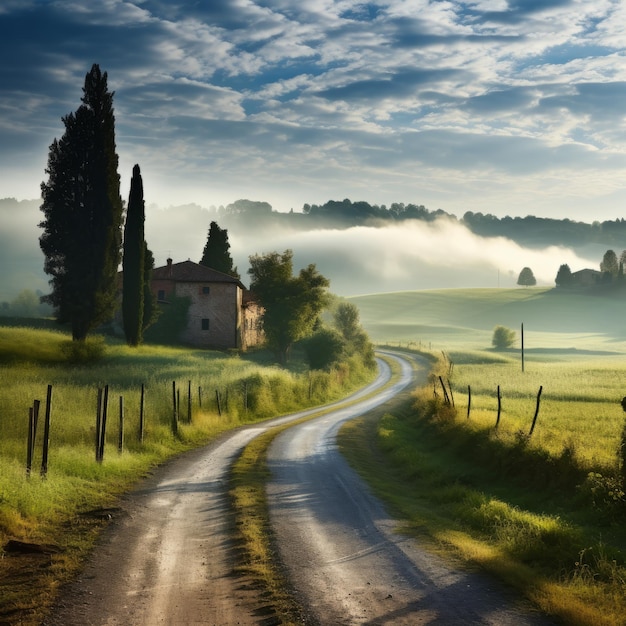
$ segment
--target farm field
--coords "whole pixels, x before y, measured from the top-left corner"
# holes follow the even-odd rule
[[[359,307],[362,324],[375,342],[444,352],[450,363],[449,379],[460,415],[465,414],[469,403],[473,423],[494,425],[497,418],[497,388],[501,393],[500,435],[513,437],[518,431],[528,432],[535,412],[538,392],[542,388],[541,403],[534,443],[555,455],[561,454],[564,447],[573,448],[588,468],[600,471],[614,470],[624,414],[619,401],[626,395],[626,299],[560,292],[547,289],[477,289],[390,293],[355,297],[349,300]],[[511,349],[496,352],[491,346],[492,330],[498,324],[516,330],[517,340]],[[521,363],[520,328],[524,323],[524,372]]]
[[[515,289],[457,289],[398,292],[357,296],[349,298],[360,310],[362,324],[374,342],[380,343],[421,342],[435,349],[483,349],[491,347],[492,329],[499,324],[518,331],[523,322],[525,330],[525,346],[528,352],[538,358],[546,351],[550,351],[550,357],[568,357],[579,352],[593,352],[603,355],[626,353],[626,298],[614,296],[588,295],[545,288],[519,288]]]

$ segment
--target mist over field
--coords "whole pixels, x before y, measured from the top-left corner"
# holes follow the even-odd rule
[[[360,226],[345,229],[325,228],[310,230],[260,225],[240,220],[229,224],[211,211],[195,205],[162,209],[153,205],[146,208],[145,234],[148,245],[154,254],[157,267],[164,264],[169,256],[176,262],[188,260],[200,261],[212,219],[228,229],[232,256],[245,284],[250,283],[247,273],[249,255],[293,249],[295,271],[313,262],[331,282],[331,291],[342,296],[395,291],[449,288],[492,287],[514,287],[522,267],[531,267],[538,285],[552,286],[560,264],[567,263],[573,271],[587,267],[598,268],[601,255],[593,254],[586,258],[569,249],[555,246],[542,249],[524,248],[508,239],[479,237],[457,222],[444,218],[432,222],[406,221],[392,225]],[[10,301],[23,289],[47,291],[47,278],[43,272],[43,258],[38,241],[41,231],[37,226],[42,218],[38,201],[0,200],[0,260],[3,270],[0,282],[0,301]]]

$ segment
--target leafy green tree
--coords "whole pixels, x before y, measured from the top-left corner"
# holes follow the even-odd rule
[[[371,367],[375,366],[374,348],[369,338],[360,323],[358,308],[353,303],[347,302],[341,302],[337,307],[334,313],[334,321],[336,327],[344,339],[346,343],[345,351],[350,355],[356,353],[360,355],[364,363],[367,367]]]
[[[240,277],[236,267],[233,267],[233,260],[229,252],[230,246],[228,238],[228,231],[219,227],[214,220],[210,224],[209,232],[200,265],[206,266],[239,279]]]
[[[81,107],[64,117],[65,132],[59,141],[55,139],[50,147],[47,167],[48,181],[41,184],[44,219],[40,224],[44,231],[40,238],[40,245],[45,257],[44,271],[52,277],[50,283],[52,292],[43,298],[53,306],[58,321],[71,324],[73,340],[83,340],[92,329],[109,320],[117,308],[117,274],[121,253],[121,228],[123,208],[119,187],[118,160],[115,143],[115,121],[112,103],[114,94],[107,89],[107,72],[103,73],[95,63],[85,78]]]
[[[532,286],[536,285],[536,280],[532,271],[529,267],[524,267],[520,273],[519,278],[518,276],[517,284],[521,286]]]
[[[250,267],[248,271],[251,277],[250,289],[255,293],[264,309],[263,320],[263,327],[268,346],[274,351],[280,363],[284,365],[288,359],[291,348],[295,342],[308,336],[313,332],[321,312],[329,301],[328,291],[329,281],[318,272],[314,264],[309,265],[301,270],[298,276],[293,276],[293,251],[287,250],[282,254],[275,252],[264,255],[255,255],[250,257]]]
[[[123,256],[123,283],[122,306],[123,324],[127,343],[131,346],[136,346],[142,343],[143,339],[144,301],[144,263],[145,245],[144,232],[145,212],[143,190],[143,184],[139,165],[135,165],[133,169],[126,221],[124,231]]]
[[[568,264],[562,264],[559,268],[557,275],[555,279],[555,283],[557,286],[564,287],[568,286],[572,284],[572,273]]]
[[[606,276],[614,277],[617,276],[619,269],[619,265],[616,253],[610,249],[605,252],[602,261],[600,265],[600,269],[602,273]]]
[[[508,348],[512,346],[516,339],[516,335],[515,331],[503,326],[499,325],[494,328],[492,339],[492,344],[496,350],[500,350]]]

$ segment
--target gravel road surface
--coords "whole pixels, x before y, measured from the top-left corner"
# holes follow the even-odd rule
[[[262,624],[267,613],[257,590],[248,585],[246,580],[232,574],[237,559],[233,553],[227,479],[229,468],[245,446],[254,438],[271,427],[315,413],[313,409],[232,431],[207,447],[183,455],[160,467],[133,492],[123,498],[116,519],[107,529],[78,579],[62,591],[56,605],[43,626],[158,626],[206,625],[225,626]],[[390,372],[383,370],[375,382],[354,395],[352,399],[362,397],[385,384]]]
[[[513,598],[488,577],[452,569],[440,559],[421,550],[415,539],[402,536],[394,531],[396,524],[340,454],[336,444],[336,434],[342,423],[380,403],[381,395],[373,399],[288,429],[275,439],[269,451],[268,461],[272,476],[268,489],[271,519],[282,559],[287,568],[289,577],[308,613],[322,625],[413,625],[423,624],[448,626],[478,624],[513,626],[548,624],[547,620],[514,603]],[[402,378],[386,394],[391,395],[408,384],[412,375],[410,365],[403,359],[399,359],[403,369]]]

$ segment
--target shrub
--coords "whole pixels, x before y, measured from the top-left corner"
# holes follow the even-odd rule
[[[496,350],[500,350],[508,348],[512,346],[516,339],[516,335],[515,331],[503,326],[499,325],[494,328],[492,340],[492,344]]]
[[[61,343],[60,350],[64,357],[69,363],[76,364],[80,364],[93,363],[102,358],[105,352],[105,344],[103,336],[88,337],[81,341],[66,341]]]
[[[322,328],[303,342],[303,347],[309,364],[312,369],[328,369],[334,364],[340,360],[344,351],[345,343],[342,337],[337,331],[327,328]]]

